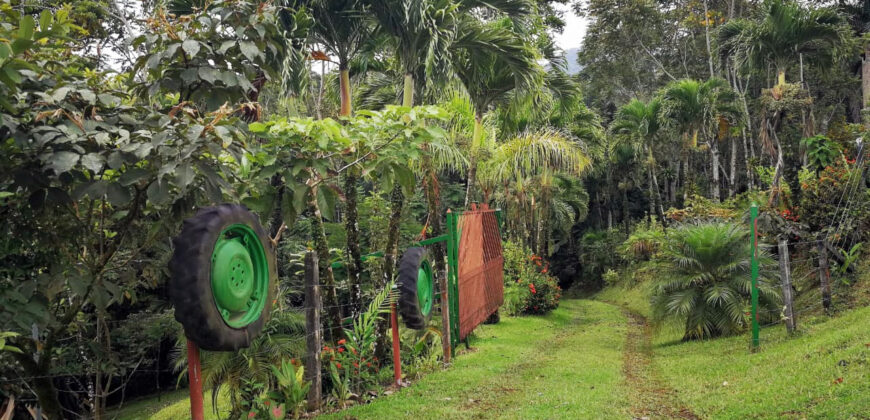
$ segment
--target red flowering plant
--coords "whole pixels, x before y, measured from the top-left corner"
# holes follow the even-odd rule
[[[379,368],[378,359],[374,354],[376,339],[376,325],[389,311],[389,298],[393,283],[391,282],[370,302],[369,307],[354,320],[352,326],[344,329],[345,338],[337,341],[333,347],[325,346],[322,353],[322,359],[332,383],[332,394],[341,406],[351,394],[364,395],[366,391],[378,385],[378,372]]]
[[[542,257],[532,253],[527,249],[511,242],[506,242],[504,247],[505,263],[505,303],[504,307],[509,315],[534,314],[544,314],[558,307],[562,292],[555,278],[549,274],[549,263]]]
[[[792,219],[783,213],[784,218],[806,224],[810,231],[835,231],[840,235],[860,235],[870,229],[870,198],[864,189],[856,187],[860,181],[862,168],[855,161],[840,158],[830,165],[820,170],[817,176],[809,176],[801,180],[801,186],[802,192],[799,206],[791,212],[795,213]],[[848,214],[843,215],[842,211],[846,207],[842,201],[848,200],[850,204]],[[837,223],[832,224],[835,215],[837,215]],[[862,160],[863,165],[867,165],[867,160]]]

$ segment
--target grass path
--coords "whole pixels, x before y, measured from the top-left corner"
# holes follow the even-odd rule
[[[396,418],[407,417],[416,419],[493,418],[523,419],[554,418],[628,418],[627,394],[622,375],[622,362],[626,333],[626,318],[619,308],[606,303],[584,300],[566,300],[554,313],[541,317],[503,318],[500,324],[481,326],[472,340],[473,350],[457,357],[451,369],[428,375],[410,387],[390,396],[381,398],[368,405],[357,407],[322,417],[341,419]]]
[[[674,390],[661,380],[652,360],[651,341],[651,328],[643,316],[627,311],[623,311],[628,320],[628,329],[623,360],[623,373],[626,384],[633,390],[630,394],[632,417],[637,418],[658,418],[696,419],[700,418],[679,401]]]

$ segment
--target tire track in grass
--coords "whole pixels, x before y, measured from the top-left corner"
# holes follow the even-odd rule
[[[618,309],[608,314],[610,307],[587,301],[567,301],[563,304],[569,309],[570,319],[560,326],[550,339],[538,342],[524,351],[520,361],[512,365],[505,371],[480,384],[469,393],[470,398],[462,407],[471,419],[504,418],[530,419],[537,418],[622,418],[628,411],[618,407],[618,391],[619,371],[618,362],[623,338],[621,333],[609,340],[600,337],[602,330],[611,335],[615,328],[622,329],[625,323],[620,319]],[[612,370],[612,380],[608,380],[607,372]],[[605,361],[598,360],[593,357],[605,357]],[[602,355],[601,351],[613,353],[609,355]]]
[[[652,361],[651,340],[651,329],[646,319],[641,315],[622,309],[628,321],[628,327],[623,359],[623,374],[628,385],[634,392],[630,392],[631,412],[634,419],[657,419],[661,418],[672,419],[701,419],[680,401],[675,390],[671,388],[658,377]]]

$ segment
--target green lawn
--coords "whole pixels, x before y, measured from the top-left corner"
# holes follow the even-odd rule
[[[472,341],[473,351],[457,356],[453,368],[429,375],[411,386],[393,395],[381,398],[368,405],[355,407],[323,418],[404,418],[427,419],[478,418],[626,418],[627,411],[623,404],[626,394],[621,378],[622,349],[625,338],[625,318],[618,308],[601,302],[568,300],[552,313],[543,317],[503,318],[500,324],[481,326]]]
[[[748,350],[749,337],[746,335],[702,342],[671,344],[662,343],[654,347],[655,358],[663,377],[697,413],[706,417],[728,419],[761,418],[870,418],[870,307],[853,311],[826,322],[804,327],[803,333],[796,338],[787,338],[783,326],[766,328],[761,331],[761,351],[752,355]]]
[[[161,395],[159,399],[155,397],[131,402],[124,405],[122,409],[109,410],[108,417],[120,420],[137,420],[141,419],[158,420],[177,420],[190,418],[189,392],[186,388]],[[210,391],[204,391],[204,403],[205,419],[210,420],[217,420],[226,418],[230,410],[229,400],[224,393],[219,394],[218,402],[218,411],[219,415],[214,413]]]
[[[644,290],[606,290],[595,297],[613,304],[595,300],[567,300],[553,313],[540,317],[503,318],[501,324],[479,326],[469,352],[463,347],[451,368],[428,375],[409,387],[365,405],[321,417],[339,419],[409,418],[420,419],[487,418],[630,418],[633,406],[651,392],[668,394],[673,404],[703,418],[719,419],[770,418],[870,419],[870,307],[850,311],[836,317],[802,323],[800,335],[788,339],[781,325],[762,329],[762,351],[750,354],[747,335],[699,342],[679,342],[679,331],[666,328],[654,332],[647,364],[633,371],[652,382],[653,388],[624,380],[623,361],[632,359],[624,354],[628,329],[622,306],[638,314],[649,314]],[[118,419],[187,419],[189,406],[185,390],[163,395],[161,403],[154,399],[126,404]],[[219,418],[212,413],[209,394],[205,395],[207,419]],[[226,398],[219,398],[219,406],[225,409]]]
[[[821,317],[809,322],[799,322],[801,331],[796,337],[787,338],[784,326],[772,326],[761,330],[761,352],[749,353],[749,335],[686,343],[678,341],[681,334],[670,327],[658,330],[653,339],[654,363],[660,376],[696,414],[706,418],[727,419],[766,418],[870,418],[870,306],[847,312],[833,318]],[[613,288],[600,293],[597,298],[622,305],[637,313],[649,315],[648,300],[643,290]]]

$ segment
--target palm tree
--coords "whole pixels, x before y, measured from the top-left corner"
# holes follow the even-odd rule
[[[247,381],[254,381],[263,384],[268,384],[272,381],[271,366],[280,366],[281,362],[296,357],[301,357],[305,350],[305,319],[302,313],[287,310],[276,306],[262,333],[254,339],[249,347],[233,352],[201,352],[202,380],[204,387],[211,390],[213,400],[217,401],[221,392],[228,392],[231,405],[231,412],[228,418],[241,418],[245,402],[257,396],[249,395],[245,387]],[[180,334],[173,353],[174,365],[180,376],[186,376],[187,363],[186,338]]]
[[[674,320],[685,324],[683,340],[700,339],[735,334],[744,330],[750,321],[747,310],[751,287],[751,260],[752,249],[749,230],[735,223],[714,222],[706,224],[687,224],[672,229],[664,241],[654,262],[661,275],[656,277],[652,301],[654,318],[659,321]],[[775,263],[769,255],[760,251],[759,261],[760,273],[757,284],[763,314],[776,314],[780,297],[775,282],[777,274]]]
[[[733,57],[736,63],[745,63],[749,68],[763,71],[772,64],[777,73],[777,82],[769,93],[778,101],[786,94],[786,71],[798,62],[802,69],[804,61],[826,64],[832,62],[840,49],[847,45],[850,31],[843,18],[831,8],[805,8],[796,1],[767,0],[754,20],[740,19],[730,21],[721,27],[718,35],[722,55]],[[800,201],[800,184],[797,174],[800,164],[799,153],[795,142],[781,144],[773,129],[784,115],[783,110],[775,110],[771,119],[766,115],[762,115],[760,139],[765,142],[772,137],[777,146],[770,145],[769,150],[776,150],[777,156],[776,173],[772,187],[771,204],[778,196],[777,191],[782,174],[791,187],[793,200]],[[807,136],[813,135],[805,128]]]
[[[642,153],[646,154],[647,159],[650,201],[650,217],[654,214],[658,215],[660,221],[664,221],[663,206],[656,173],[656,160],[653,152],[658,144],[660,131],[662,131],[661,114],[662,103],[660,98],[655,98],[646,103],[636,99],[624,105],[619,109],[611,126],[612,131],[638,143]]]
[[[551,130],[539,130],[532,132],[527,132],[503,143],[495,149],[490,159],[481,163],[480,174],[481,180],[505,186],[506,202],[519,199],[517,203],[528,223],[526,242],[541,255],[545,256],[549,255],[549,225],[552,213],[553,181],[555,173],[581,175],[592,163],[578,140],[562,132]],[[526,193],[525,184],[532,182],[537,185],[538,195]],[[538,210],[538,203],[542,203],[542,208]],[[540,212],[540,220],[536,219]]]
[[[452,60],[453,69],[467,92],[474,110],[474,120],[473,133],[469,149],[471,161],[469,166],[465,202],[466,207],[470,202],[475,186],[478,152],[484,147],[483,116],[493,104],[506,99],[509,92],[519,88],[532,86],[541,73],[540,68],[536,63],[534,49],[510,29],[512,21],[504,19],[487,24],[481,24],[478,20],[469,17],[461,21],[458,38],[454,43],[456,52]]]
[[[763,70],[771,63],[777,71],[777,87],[786,83],[786,72],[790,66],[798,62],[801,56],[821,62],[830,61],[838,48],[844,45],[848,32],[840,15],[832,9],[826,8],[811,9],[805,8],[795,1],[767,0],[763,5],[757,20],[739,19],[731,20],[720,27],[718,37],[721,54],[728,56],[733,56],[737,62],[743,62],[756,69]]]
[[[312,23],[310,29],[311,41],[324,47],[337,61],[339,73],[339,90],[340,106],[339,117],[349,117],[352,113],[352,93],[350,83],[350,64],[373,35],[373,25],[366,15],[367,11],[365,4],[360,0],[311,0],[304,3],[304,9],[311,13]],[[361,171],[355,166],[348,169],[345,174],[343,191],[346,199],[345,226],[347,233],[346,247],[349,259],[347,267],[351,290],[350,303],[352,315],[358,314],[361,309],[361,276],[363,266],[359,244],[359,236],[357,203],[358,199],[357,188]],[[299,2],[292,0],[284,0],[285,6],[300,8]],[[326,54],[311,54],[315,59],[332,61]],[[358,151],[361,156],[367,151]],[[286,20],[286,16],[281,17]]]
[[[684,140],[684,145],[688,145],[692,148],[696,147],[699,136],[704,140],[710,151],[711,157],[710,173],[712,174],[711,195],[715,202],[720,201],[720,169],[718,140],[714,134],[719,126],[720,121],[724,119],[736,119],[739,113],[733,104],[735,100],[735,95],[725,80],[717,78],[712,78],[703,82],[690,79],[684,79],[672,82],[664,88],[663,103],[664,114],[672,124],[682,131]]]

